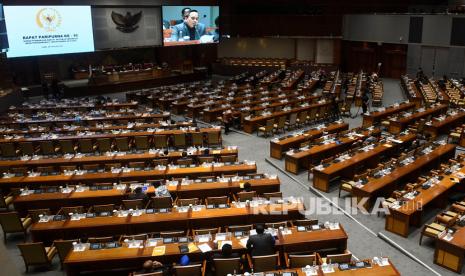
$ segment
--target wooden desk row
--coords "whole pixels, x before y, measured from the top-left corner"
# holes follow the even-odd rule
[[[208,176],[212,175],[216,176],[236,174],[243,175],[249,173],[255,173],[257,169],[255,162],[252,164],[240,163],[239,164],[216,166],[210,164],[207,166],[204,165],[192,167],[166,167],[157,169],[143,170],[118,170],[113,172],[109,171],[93,173],[75,174],[67,175],[63,174],[31,177],[27,176],[4,177],[0,179],[0,189],[8,189],[14,187],[23,187],[29,185],[63,185],[67,183],[93,183],[126,181],[135,180],[139,181],[146,180],[150,180],[176,178],[187,176],[193,177]]]
[[[321,128],[317,127],[311,129],[294,136],[290,135],[276,139],[272,139],[270,142],[270,156],[274,158],[281,159],[283,154],[287,151],[292,148],[299,148],[301,143],[312,140],[318,138],[325,133],[337,133],[341,131],[348,130],[348,124],[341,122],[333,122],[335,123],[325,124]]]
[[[49,208],[52,213],[56,213],[62,206],[80,206],[89,207],[94,205],[111,204],[121,204],[122,200],[127,198],[128,192],[124,189],[113,188],[109,190],[85,190],[81,192],[74,190],[69,193],[55,192],[51,193],[31,194],[22,196],[20,195],[15,197],[13,203],[15,211],[19,212],[21,216],[25,216],[28,212],[28,210]],[[215,196],[221,196],[234,194],[242,190],[241,187],[245,181],[251,184],[251,189],[255,191],[259,194],[274,192],[279,192],[280,188],[280,180],[277,178],[262,178],[260,179],[254,179],[229,182],[218,182],[218,180],[211,182],[196,182],[188,184],[167,185],[168,190],[173,198],[203,198]],[[149,186],[146,192],[149,196],[153,196],[155,191],[153,186]]]
[[[241,207],[233,204],[227,208],[222,208],[208,209],[204,207],[197,211],[193,210],[189,210],[185,212],[179,212],[176,208],[164,213],[147,213],[143,210],[139,210],[143,213],[138,216],[124,216],[120,217],[116,214],[111,216],[102,217],[84,218],[77,220],[72,220],[68,219],[61,221],[57,221],[51,220],[47,222],[40,222],[34,223],[30,229],[33,241],[42,241],[47,244],[57,239],[71,239],[80,238],[84,236],[90,237],[95,236],[111,236],[127,234],[149,233],[153,232],[220,227],[227,225],[242,225],[258,223],[262,223],[279,222],[287,220],[295,220],[304,218],[305,208],[302,203],[285,203],[280,204],[276,203],[272,204],[265,204],[254,207],[245,206]]]
[[[381,123],[382,120],[387,118],[388,117],[400,112],[413,109],[415,106],[415,104],[410,102],[405,102],[398,105],[393,105],[389,107],[385,107],[383,111],[374,111],[369,113],[368,115],[364,114],[363,117],[363,121],[362,125],[363,127],[367,127]]]
[[[54,158],[46,157],[38,159],[33,158],[12,160],[0,160],[0,171],[6,171],[16,167],[25,167],[32,169],[42,166],[52,166],[56,167],[65,166],[81,166],[85,164],[101,164],[116,163],[127,164],[131,162],[149,162],[161,159],[167,159],[170,164],[183,157],[182,156],[183,151],[170,151],[167,155],[159,151],[144,151],[142,152],[127,152],[97,155],[72,155],[68,156],[62,155]],[[197,157],[206,156],[211,156],[217,159],[221,156],[238,156],[238,148],[223,148],[221,149],[210,149],[208,155],[205,154],[204,150],[196,150],[187,153],[187,158],[193,158],[195,163]]]
[[[446,200],[448,195],[454,188],[458,184],[463,183],[463,180],[458,173],[465,174],[465,166],[464,166],[456,172],[449,175],[446,174],[442,175],[442,180],[438,180],[436,184],[425,190],[421,186],[416,190],[421,193],[412,199],[406,200],[405,204],[398,207],[391,206],[389,209],[389,213],[386,217],[385,229],[389,231],[405,237],[409,236],[410,225],[421,226],[423,210],[427,207],[435,203],[439,203],[443,204]]]
[[[173,124],[169,123],[132,123],[119,125],[117,124],[99,124],[95,126],[66,125],[60,126],[61,127],[50,128],[39,126],[26,129],[0,128],[0,135],[7,136],[15,135],[32,136],[36,136],[44,133],[67,134],[82,132],[101,132],[117,130],[123,131],[128,130],[146,130],[151,128],[168,129],[178,129],[182,127],[193,127],[194,125],[192,121],[185,122],[177,122]]]
[[[337,141],[325,144],[323,143],[316,145],[311,146],[307,149],[292,153],[286,153],[285,160],[285,170],[292,173],[297,174],[303,169],[308,170],[310,166],[318,161],[333,155],[344,151],[349,148],[355,142],[366,138],[372,135],[376,135],[380,133],[380,129],[374,128],[370,130],[356,131],[361,133],[352,134],[350,133],[344,135],[343,137],[336,137]]]
[[[302,98],[295,97],[292,99],[285,101],[284,102],[285,98],[279,98],[273,101],[264,100],[261,105],[239,104],[231,106],[220,106],[222,107],[203,109],[203,120],[206,122],[211,122],[216,121],[218,117],[222,115],[224,111],[231,110],[238,115],[242,113],[247,114],[260,112],[264,110],[272,110],[277,109],[288,106],[289,107],[296,107],[302,104],[308,103],[309,105],[319,99],[321,97],[318,95],[312,95],[310,96],[302,96]],[[245,107],[249,107],[249,110],[241,110]],[[266,106],[262,104],[268,103]]]
[[[433,137],[435,137],[441,134],[449,133],[451,129],[462,124],[465,120],[465,111],[461,110],[455,110],[451,112],[450,109],[447,113],[438,117],[434,117],[431,121],[427,122],[424,127],[424,133],[427,133]]]
[[[154,247],[130,248],[126,245],[120,248],[97,250],[71,251],[67,257],[64,263],[67,275],[76,275],[83,271],[102,270],[107,270],[117,268],[121,268],[122,265],[127,268],[133,268],[140,267],[146,259],[154,259],[163,263],[169,263],[176,262],[184,254],[179,252],[179,243],[173,243],[169,244],[161,244],[157,246],[165,246],[163,255],[153,256]],[[275,248],[282,252],[294,252],[311,251],[316,252],[328,249],[335,249],[336,252],[343,253],[347,246],[347,241],[348,237],[341,224],[338,229],[333,230],[327,229],[300,232],[293,228],[289,228],[293,233],[286,235],[278,232]],[[241,238],[231,237],[233,252],[245,253],[246,249],[240,239]],[[196,249],[188,254],[191,260],[196,261],[204,259],[204,254],[198,249]],[[219,251],[213,242],[207,242],[215,252]],[[384,271],[387,267],[378,271]],[[392,275],[400,275],[398,274],[389,274]]]
[[[82,123],[105,122],[129,121],[137,121],[141,120],[151,122],[165,120],[170,118],[170,113],[164,113],[162,114],[156,114],[128,115],[116,117],[85,117],[78,120],[74,118],[65,118],[43,119],[34,120],[32,119],[28,120],[10,121],[0,121],[0,125],[21,126],[25,126],[33,124],[50,124],[50,125],[66,123],[72,123],[76,124],[77,122]]]
[[[395,118],[390,120],[389,128],[389,132],[396,134],[401,132],[403,130],[409,125],[420,119],[425,118],[429,116],[436,116],[438,115],[446,112],[448,108],[448,105],[444,104],[439,104],[430,107],[420,112],[416,112],[406,117],[401,117]]]
[[[461,227],[452,234],[453,238],[450,240],[445,239],[445,233],[441,233],[437,238],[436,236],[435,244],[434,263],[441,266],[453,271],[457,273],[461,273],[463,268],[465,257],[465,227]]]
[[[78,135],[58,135],[35,137],[28,138],[8,139],[0,139],[0,143],[9,143],[16,142],[14,143],[27,142],[55,141],[66,140],[94,139],[105,138],[120,138],[124,137],[131,138],[142,136],[150,136],[157,135],[172,136],[178,134],[185,134],[200,133],[204,134],[213,133],[217,133],[220,137],[221,129],[213,127],[209,128],[194,129],[192,128],[184,130],[179,129],[167,130],[136,131],[132,131],[113,133],[114,132],[100,133],[94,133]]]
[[[10,112],[31,113],[41,111],[60,112],[66,110],[86,110],[90,111],[90,110],[98,108],[102,108],[108,110],[128,108],[135,108],[138,106],[138,102],[108,102],[97,106],[95,102],[74,102],[68,103],[63,102],[49,103],[45,102],[45,103],[34,104],[24,105],[17,107],[10,107],[9,110]]]
[[[299,113],[304,111],[311,112],[312,109],[316,109],[320,117],[324,118],[329,109],[332,103],[328,102],[324,102],[326,103],[321,103],[313,104],[303,107],[299,107],[295,108],[285,111],[279,111],[275,112],[270,115],[263,116],[259,116],[248,119],[244,119],[243,126],[243,130],[248,133],[252,133],[261,125],[265,125],[265,122],[270,119],[276,119],[282,116],[287,116],[293,113]]]
[[[395,153],[404,145],[412,141],[417,137],[414,133],[396,137],[398,142],[394,142],[388,141],[387,143],[377,144],[370,144],[374,148],[359,152],[345,160],[331,164],[327,168],[322,165],[313,168],[313,187],[325,192],[329,192],[330,185],[330,181],[336,177],[345,177],[351,180],[360,166],[372,168],[379,164],[382,156]]]
[[[367,183],[361,186],[353,185],[352,192],[359,202],[364,198],[368,198],[367,203],[363,206],[367,209],[373,205],[377,197],[388,196],[391,192],[407,183],[407,182],[416,180],[419,175],[427,170],[437,167],[440,163],[446,161],[450,158],[453,158],[455,154],[455,145],[447,144],[438,146],[431,152],[421,156],[417,156],[413,162],[396,168],[388,174],[378,178],[370,177],[367,179]]]

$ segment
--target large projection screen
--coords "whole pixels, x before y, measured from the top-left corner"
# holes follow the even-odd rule
[[[86,52],[94,52],[91,12],[90,6],[4,6],[4,11],[9,47],[7,57],[13,57],[34,56],[58,54]]]
[[[219,6],[163,6],[163,46],[171,46],[186,45],[199,44],[218,43],[220,39],[219,12]]]

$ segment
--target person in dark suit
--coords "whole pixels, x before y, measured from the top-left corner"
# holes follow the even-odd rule
[[[170,270],[161,263],[157,261],[148,260],[144,262],[143,267],[143,268],[135,273],[135,275],[142,274],[153,273],[158,272],[162,272],[164,276],[165,275],[170,275],[169,271]]]
[[[246,246],[248,250],[252,256],[256,256],[271,255],[275,253],[274,244],[275,246],[275,241],[274,237],[270,234],[264,234],[264,224],[257,224],[256,229],[257,235],[253,235],[249,237]]]
[[[233,253],[232,250],[232,246],[229,244],[224,244],[221,249],[221,253],[215,253],[212,255],[212,259],[221,259],[232,258],[236,258],[241,257],[239,253]]]
[[[197,10],[190,10],[189,14],[185,19],[183,23],[178,24],[172,27],[171,41],[178,41],[186,36],[186,40],[199,40],[202,36],[207,34],[205,25],[199,22],[199,14]]]
[[[133,193],[129,194],[128,197],[129,200],[133,200],[142,199],[144,203],[144,206],[148,201],[149,199],[147,195],[142,191],[142,187],[138,187],[136,188],[135,188]]]

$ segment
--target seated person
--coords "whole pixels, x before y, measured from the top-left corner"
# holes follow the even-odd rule
[[[154,186],[155,190],[155,195],[156,197],[160,197],[171,196],[165,184],[160,181],[155,181],[152,185]]]
[[[158,272],[163,272],[163,275],[169,275],[169,272],[167,268],[161,263],[157,261],[148,260],[144,262],[143,267],[141,270],[137,271],[135,275],[142,274]]]
[[[244,182],[243,189],[242,191],[245,192],[251,192],[252,190],[252,184],[251,186],[250,182],[246,182],[245,184]]]
[[[142,187],[138,187],[134,189],[133,193],[129,194],[128,197],[129,200],[133,200],[142,199],[144,202],[145,205],[149,199],[147,195],[143,192]]]
[[[198,23],[199,18],[199,14],[197,10],[190,10],[188,15],[183,23],[178,24],[172,27],[171,40],[172,41],[195,40],[199,40],[201,36],[207,34],[205,25],[199,22]]]
[[[252,256],[258,256],[271,255],[275,253],[274,244],[275,246],[275,240],[272,235],[268,233],[264,233],[264,224],[257,224],[256,229],[257,235],[251,235],[248,240],[246,246],[248,250]]]
[[[229,244],[224,244],[221,249],[221,253],[214,253],[212,257],[212,259],[221,259],[232,258],[236,258],[240,257],[240,254],[238,253],[233,253],[232,250],[232,246]]]

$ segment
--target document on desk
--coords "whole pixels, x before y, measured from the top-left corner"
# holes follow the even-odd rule
[[[154,248],[152,252],[152,256],[161,256],[165,254],[166,246],[162,245],[164,246],[158,246],[154,247]]]
[[[212,251],[212,248],[207,244],[205,243],[198,246],[198,247],[201,251],[203,253],[207,252]]]
[[[247,237],[240,239],[240,240],[239,242],[241,246],[245,248],[247,247],[248,237]]]
[[[192,242],[188,244],[188,249],[190,254],[191,253],[196,251],[200,248],[198,247],[193,243]],[[205,245],[209,246],[206,244],[205,244]],[[210,250],[211,252],[211,247]],[[203,250],[202,252],[204,252]]]

